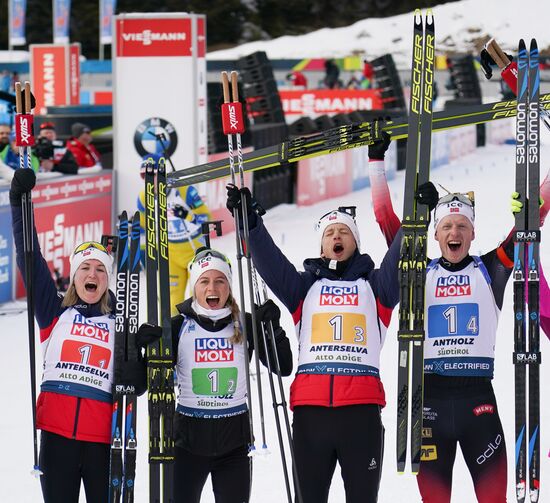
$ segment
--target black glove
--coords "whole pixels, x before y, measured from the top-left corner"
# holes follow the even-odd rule
[[[124,361],[121,373],[120,382],[115,384],[121,384],[127,389],[133,386],[135,389],[135,393],[139,396],[143,394],[147,389],[147,366],[145,360],[142,359],[137,361]]]
[[[281,313],[279,307],[275,304],[273,300],[269,299],[260,306],[255,306],[256,319],[258,323],[261,322],[271,322],[274,328],[280,327],[280,317]]]
[[[226,188],[227,188],[227,199],[226,206],[233,216],[234,214],[234,209],[241,209],[243,197],[246,201],[246,205],[249,215],[252,211],[252,195],[250,191],[246,186],[240,189],[236,186],[232,184],[228,184]]]
[[[368,146],[368,155],[369,159],[374,160],[383,160],[386,152],[391,142],[391,136],[385,131],[381,131],[381,139],[377,140],[372,144]]]
[[[9,194],[10,202],[12,206],[21,206],[21,198],[22,194],[30,192],[34,188],[36,181],[36,175],[32,169],[24,168],[19,168],[14,171]]]
[[[428,206],[431,212],[437,205],[439,199],[439,195],[437,189],[431,181],[422,184],[418,187],[416,192],[415,197],[418,203]]]
[[[149,345],[159,340],[162,336],[162,328],[159,326],[147,323],[145,323],[140,326],[136,335],[136,345],[140,348],[145,348]]]
[[[181,219],[185,219],[189,212],[182,206],[180,205],[174,205],[173,210],[174,215],[177,217]]]

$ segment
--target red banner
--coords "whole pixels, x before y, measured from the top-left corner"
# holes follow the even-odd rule
[[[46,114],[46,106],[63,105],[68,103],[67,88],[66,46],[62,45],[57,45],[39,44],[41,45],[30,45],[31,57],[31,80],[36,101],[36,105],[35,112],[39,114]]]
[[[80,44],[70,44],[68,53],[69,59],[68,67],[69,69],[69,105],[76,105],[80,104]]]
[[[192,56],[191,19],[152,18],[142,19],[126,19],[116,19],[116,53],[118,57],[178,56]]]
[[[110,234],[112,230],[112,178],[110,174],[106,175],[83,177],[73,177],[58,181],[45,183],[40,181],[32,192],[33,203],[35,208],[35,224],[41,251],[51,270],[57,269],[62,276],[68,276],[70,268],[69,257],[76,245],[89,240],[100,241],[103,234]],[[19,274],[15,293],[18,299],[26,294]]]
[[[358,110],[363,110],[382,109],[383,107],[379,89],[361,90],[346,90],[348,89],[334,90],[325,89],[323,90],[281,90],[279,93],[285,115],[290,118],[297,118],[300,116],[309,116],[313,117],[326,114],[331,115],[342,113],[349,113]]]
[[[323,200],[344,195],[352,191],[352,181],[353,183],[351,156],[350,151],[344,151],[303,160],[298,162],[297,195],[297,205],[311,205]]]

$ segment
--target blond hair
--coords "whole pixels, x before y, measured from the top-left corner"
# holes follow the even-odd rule
[[[76,292],[76,288],[74,282],[71,282],[62,302],[62,307],[71,307],[81,302],[81,300]],[[99,302],[99,307],[102,314],[108,314],[112,312],[112,308],[110,298],[109,289],[107,288],[101,298]]]
[[[231,309],[231,317],[233,321],[234,329],[234,335],[230,338],[230,342],[234,344],[239,344],[243,342],[242,332],[240,325],[240,312],[238,304],[234,298],[230,292],[226,305]]]

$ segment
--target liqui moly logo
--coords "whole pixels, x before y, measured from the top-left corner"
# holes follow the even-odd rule
[[[344,305],[349,306],[358,306],[358,287],[357,285],[345,287],[337,286],[323,285],[321,289],[320,300],[320,305],[335,305],[340,306]]]
[[[470,278],[466,275],[450,275],[452,276],[438,278],[436,286],[435,295],[437,297],[453,297],[469,295],[471,294]]]
[[[109,329],[107,323],[99,323],[91,321],[80,314],[76,314],[73,320],[73,324],[71,328],[71,335],[87,337],[102,341],[103,342],[108,342],[109,338]]]
[[[199,363],[204,362],[228,362],[234,360],[234,350],[233,345],[227,338],[212,338],[197,338],[195,341],[195,361]]]
[[[157,32],[150,29],[145,29],[140,32],[130,33],[123,33],[122,36],[127,43],[128,41],[137,42],[145,46],[151,45],[155,42],[178,41],[185,41],[187,37],[187,34],[183,32],[169,32],[159,31]]]

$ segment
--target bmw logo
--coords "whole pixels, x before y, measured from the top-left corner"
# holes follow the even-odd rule
[[[177,134],[175,128],[170,122],[158,117],[153,117],[141,122],[137,127],[134,136],[134,147],[141,157],[148,154],[154,153],[163,154],[170,158],[175,151],[177,146]]]

